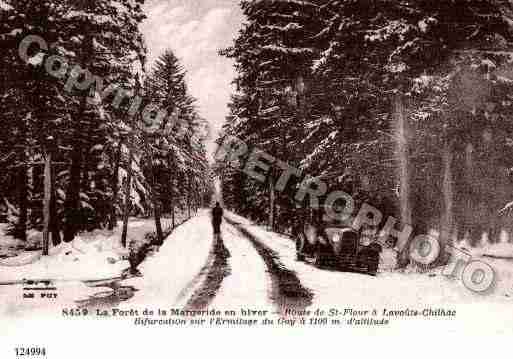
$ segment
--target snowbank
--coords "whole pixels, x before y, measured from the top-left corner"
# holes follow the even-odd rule
[[[483,248],[475,248],[471,250],[472,254],[476,256],[490,257],[502,259],[508,259],[513,260],[513,243],[497,243],[495,244],[490,244]]]
[[[100,280],[117,277],[129,266],[126,256],[127,251],[120,245],[121,222],[115,231],[97,230],[92,232],[79,234],[72,243],[63,243],[58,246],[50,248],[50,255],[41,257],[41,251],[25,252],[8,260],[18,267],[0,265],[0,282],[10,283],[14,281],[51,279],[57,288],[58,297],[54,299],[44,299],[20,300],[24,294],[23,285],[0,285],[0,318],[18,316],[48,316],[54,317],[59,314],[62,308],[74,308],[81,302],[103,303],[99,296],[112,293],[111,289],[89,287],[82,280]],[[135,242],[136,246],[150,241],[145,234],[154,232],[154,222],[152,218],[146,219],[131,219],[129,224],[128,241]],[[171,225],[171,221],[167,219],[162,220],[164,230]],[[177,254],[184,261],[190,260],[177,250]],[[29,261],[30,256],[36,256],[30,264],[22,265],[24,261]],[[119,296],[104,300],[122,301]],[[160,260],[166,263],[166,257]],[[158,293],[158,287],[153,292]]]
[[[121,304],[121,308],[137,308],[160,307],[165,308],[173,304],[183,307],[191,294],[200,283],[202,270],[206,264],[212,245],[213,235],[209,215],[207,211],[202,211],[183,226],[177,227],[160,248],[158,254],[147,258],[139,267],[143,277],[132,278],[124,281],[124,285],[132,286],[138,289],[136,295],[131,299]]]
[[[80,280],[87,279],[106,278],[116,276],[120,274],[122,270],[128,267],[128,261],[122,259],[118,252],[110,251],[97,251],[92,246],[85,251],[85,246],[78,250],[74,247],[80,247],[82,239],[78,238],[71,243],[64,243],[51,249],[49,256],[41,256],[41,251],[33,252],[25,252],[15,257],[5,259],[0,261],[0,282],[19,281],[25,279],[51,279],[64,281],[69,280]]]
[[[41,251],[36,251],[38,252],[24,252],[18,255],[6,258],[7,259],[0,259],[0,266],[15,267],[17,267],[27,265],[33,263],[37,261],[41,258]]]
[[[483,237],[478,247],[473,247],[466,241],[462,241],[455,246],[464,252],[459,254],[458,257],[463,259],[483,262],[489,265],[495,273],[495,281],[494,294],[496,294],[510,298],[513,297],[513,243],[510,243],[508,236],[501,235],[501,242],[497,243],[489,243],[487,236]]]
[[[493,267],[497,274],[497,285],[494,291],[485,295],[477,295],[465,287],[459,278],[450,278],[440,274],[441,268],[435,272],[421,273],[408,273],[401,271],[384,271],[374,277],[353,273],[348,273],[318,269],[312,265],[296,261],[295,254],[295,245],[288,237],[267,231],[264,227],[255,225],[241,217],[231,213],[227,214],[230,218],[239,223],[244,223],[246,229],[271,249],[279,253],[281,261],[286,267],[295,271],[303,284],[315,293],[314,304],[319,306],[340,303],[341,289],[348,288],[348,292],[342,293],[347,303],[358,303],[362,305],[378,303],[391,306],[412,304],[416,306],[420,303],[431,305],[467,304],[479,302],[486,303],[491,300],[508,301],[513,294],[513,263],[502,260],[483,259]]]
[[[8,224],[4,223],[0,223],[0,247],[9,247],[24,246],[24,243],[20,240],[16,239],[11,236],[5,235],[5,233],[7,230]]]
[[[0,282],[20,281],[24,279],[53,279],[62,281],[85,280],[94,280],[119,276],[123,270],[130,266],[127,259],[128,250],[122,247],[120,241],[122,226],[121,221],[115,231],[97,230],[90,232],[81,233],[70,243],[62,243],[55,247],[50,247],[49,256],[42,256],[40,251],[34,251],[20,252],[19,248],[24,243],[9,236],[0,236],[0,243],[3,253],[8,252],[7,258],[0,259]],[[130,221],[127,239],[127,243],[131,243],[137,247],[149,242],[147,234],[154,231],[154,221],[150,219],[136,219]],[[29,231],[27,247],[36,248],[41,246],[42,236],[41,232]],[[162,224],[164,229],[171,226],[171,219],[163,219]],[[15,252],[14,247],[19,249]]]

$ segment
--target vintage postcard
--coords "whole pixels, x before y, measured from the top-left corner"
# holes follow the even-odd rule
[[[251,356],[264,349],[283,357],[318,355],[340,341],[361,357],[382,346],[367,344],[378,335],[406,338],[457,335],[470,343],[472,335],[513,335],[513,1],[489,0],[0,0],[0,105],[2,117],[0,145],[0,356],[6,358],[168,357],[169,347],[175,355],[218,353]],[[350,347],[352,336],[367,338]]]

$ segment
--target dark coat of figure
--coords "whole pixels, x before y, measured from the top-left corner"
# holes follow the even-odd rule
[[[220,229],[222,221],[223,214],[223,210],[218,202],[217,202],[215,206],[212,211],[212,222],[214,230],[214,234],[219,234],[221,233],[221,229]]]

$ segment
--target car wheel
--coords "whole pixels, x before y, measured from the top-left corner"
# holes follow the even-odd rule
[[[323,255],[322,250],[320,246],[317,246],[314,255],[314,265],[318,267],[321,267],[323,264]]]
[[[376,275],[378,270],[379,264],[379,257],[378,259],[374,258],[373,257],[370,261],[368,266],[369,272],[372,275]]]
[[[301,235],[298,235],[296,241],[296,257],[297,261],[304,261],[305,257],[303,253],[304,243],[304,241]]]

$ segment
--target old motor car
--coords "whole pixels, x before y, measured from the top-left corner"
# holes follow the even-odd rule
[[[309,210],[307,215],[302,216],[294,233],[296,244],[296,252],[297,260],[313,263],[316,267],[339,269],[337,270],[363,273],[373,275],[377,274],[378,266],[382,250],[382,246],[377,243],[363,244],[361,233],[354,230],[344,223],[335,223],[324,220],[319,220],[321,215],[314,210]]]

